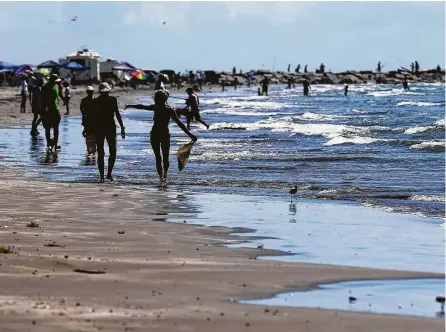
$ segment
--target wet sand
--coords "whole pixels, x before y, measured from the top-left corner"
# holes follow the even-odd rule
[[[2,284],[0,291],[0,325],[3,331],[269,331],[277,330],[284,331],[444,331],[444,319],[394,316],[326,310],[253,306],[235,303],[239,299],[266,297],[279,292],[308,289],[318,284],[348,280],[445,277],[434,273],[411,272],[257,260],[258,255],[273,255],[282,253],[268,250],[226,248],[215,244],[236,242],[244,238],[228,235],[242,230],[164,222],[170,213],[191,213],[194,208],[185,202],[184,193],[152,189],[148,190],[107,184],[54,183],[24,178],[21,169],[3,168],[0,172],[0,185],[3,190],[3,198],[0,202],[0,246],[14,246],[11,254],[0,254],[0,269]],[[39,227],[26,227],[31,222],[37,223]]]
[[[260,255],[279,255],[283,253],[267,250],[228,248],[215,245],[235,243],[244,238],[228,235],[243,230],[164,222],[170,213],[192,212],[193,208],[186,203],[182,193],[176,193],[176,199],[172,199],[172,193],[154,188],[148,190],[112,185],[51,183],[23,177],[23,169],[0,168],[0,184],[3,194],[0,204],[0,246],[11,247],[12,253],[0,255],[0,270],[2,285],[0,289],[1,331],[216,331],[329,331],[444,331],[444,319],[420,318],[313,309],[279,308],[238,304],[236,300],[267,297],[280,292],[309,289],[318,284],[349,280],[445,277],[440,274],[356,268],[313,264],[277,262],[255,259]],[[0,127],[31,122],[32,114],[19,114],[19,97],[16,89],[0,89]],[[121,105],[135,101],[138,96],[151,94],[152,89],[114,89]],[[83,89],[78,89],[72,96],[72,114],[77,116]],[[34,221],[39,227],[26,227]]]

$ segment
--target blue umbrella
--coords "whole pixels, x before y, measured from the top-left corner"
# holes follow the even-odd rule
[[[36,67],[40,68],[57,68],[61,66],[60,64],[52,60],[48,60],[48,61],[43,62]]]
[[[0,61],[0,70],[6,69],[12,71],[13,71],[18,67],[20,66],[14,64],[2,61]]]
[[[76,62],[72,61],[73,62],[66,63],[61,65],[62,68],[73,70],[85,70],[89,68],[87,67],[86,67]]]

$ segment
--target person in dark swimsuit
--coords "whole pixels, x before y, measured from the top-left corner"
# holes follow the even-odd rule
[[[166,180],[169,167],[170,138],[169,125],[171,119],[175,121],[178,126],[195,142],[198,138],[190,132],[182,122],[178,119],[177,114],[167,103],[167,100],[169,96],[169,92],[166,90],[157,90],[154,97],[155,103],[151,105],[133,104],[126,105],[124,109],[132,108],[150,111],[154,112],[152,129],[150,133],[150,142],[155,155],[157,172],[162,180]]]
[[[117,98],[109,95],[111,89],[107,82],[99,84],[99,91],[100,95],[93,100],[91,117],[88,122],[89,130],[95,134],[96,138],[96,143],[98,154],[98,167],[100,175],[100,182],[104,183],[104,158],[105,154],[104,149],[104,144],[106,139],[109,149],[109,153],[107,179],[114,182],[112,171],[115,163],[117,152],[117,147],[116,126],[114,118],[116,116],[121,129],[121,137],[125,140],[125,128],[119,111]]]
[[[48,82],[42,87],[41,92],[41,113],[42,123],[45,129],[45,133],[47,144],[47,148],[50,150],[59,150],[62,148],[58,145],[59,131],[59,126],[61,119],[60,113],[59,98],[59,88],[60,78],[55,74],[51,74]],[[53,129],[53,138],[51,138],[51,129]]]
[[[186,99],[186,105],[187,105],[184,109],[180,110],[180,113],[185,115],[187,119],[187,129],[190,130],[190,125],[191,121],[195,119],[197,121],[204,125],[208,130],[210,126],[201,118],[199,111],[199,99],[193,88],[189,87],[185,90],[188,95],[188,99]]]

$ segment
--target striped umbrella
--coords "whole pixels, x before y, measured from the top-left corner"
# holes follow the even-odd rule
[[[148,79],[150,77],[147,74],[140,70],[138,70],[136,71],[130,72],[129,75],[138,79],[139,80],[143,80],[143,81]]]

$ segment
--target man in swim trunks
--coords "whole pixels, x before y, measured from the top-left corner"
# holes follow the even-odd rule
[[[125,140],[125,128],[119,111],[117,98],[109,95],[111,89],[107,82],[99,84],[99,91],[100,95],[94,99],[91,116],[89,123],[89,128],[96,136],[96,142],[98,154],[98,167],[100,175],[100,183],[104,183],[104,158],[105,154],[104,149],[104,144],[106,139],[109,149],[109,153],[107,179],[114,182],[112,171],[116,160],[117,150],[116,123],[114,119],[115,115],[121,128],[121,137]]]
[[[179,114],[184,115],[186,116],[187,120],[187,129],[190,130],[190,125],[191,121],[195,119],[197,121],[204,125],[208,129],[209,129],[209,125],[201,118],[199,111],[199,99],[194,90],[191,86],[186,89],[186,93],[188,94],[188,99],[186,99],[186,104],[187,106],[183,109],[179,111]]]
[[[47,144],[47,148],[51,150],[52,149],[58,150],[61,148],[58,144],[59,130],[59,125],[61,118],[60,114],[59,99],[59,88],[60,78],[55,74],[51,74],[48,82],[42,88],[41,93],[42,111],[41,115],[42,119],[42,123],[45,129],[45,133]],[[51,129],[53,129],[53,138],[51,138]]]
[[[198,138],[191,133],[182,122],[178,119],[177,114],[167,103],[167,100],[169,96],[169,92],[166,90],[159,90],[155,92],[155,104],[149,105],[134,104],[130,105],[126,105],[124,109],[131,108],[154,111],[153,122],[153,126],[150,135],[150,142],[155,155],[157,172],[161,180],[166,180],[169,166],[170,136],[169,125],[171,119],[175,121],[178,126],[195,142]]]

